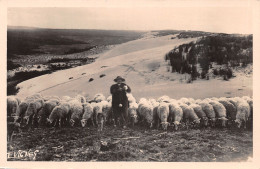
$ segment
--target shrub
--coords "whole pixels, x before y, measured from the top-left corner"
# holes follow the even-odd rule
[[[17,68],[22,66],[19,64],[14,64],[12,61],[8,60],[7,63],[7,70],[12,70]]]
[[[213,74],[217,76],[218,74],[219,76],[219,70],[215,69],[213,69]]]
[[[233,76],[233,72],[231,68],[227,68],[227,70],[226,74],[228,78],[234,77]]]
[[[200,75],[201,77],[201,79],[205,79],[207,74],[207,71],[203,70]]]
[[[89,81],[90,82],[94,80],[93,78],[90,78]]]
[[[101,74],[100,77],[101,78],[107,75],[104,74]]]
[[[196,80],[199,75],[198,76],[197,67],[194,65],[192,65],[191,72],[191,78],[192,80]]]

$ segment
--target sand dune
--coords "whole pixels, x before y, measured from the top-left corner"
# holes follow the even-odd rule
[[[194,81],[191,85],[184,82],[180,83],[179,79],[187,77],[187,75],[179,75],[181,74],[167,72],[167,64],[164,60],[164,55],[176,46],[193,41],[197,40],[196,38],[180,39],[171,39],[172,35],[169,36],[144,38],[118,45],[105,53],[100,55],[96,62],[91,64],[56,72],[48,75],[44,75],[33,79],[28,80],[18,84],[19,90],[18,96],[23,97],[38,92],[42,93],[44,95],[54,95],[61,96],[66,95],[73,96],[80,93],[90,97],[91,98],[97,93],[102,93],[108,96],[110,87],[113,83],[113,79],[119,75],[126,78],[126,82],[132,89],[133,94],[138,98],[143,97],[158,97],[165,94],[175,98],[186,97],[201,98],[215,96],[227,96],[252,95],[252,77],[241,76],[241,78],[234,78],[229,81],[225,81],[218,79],[213,79],[209,81],[203,80]],[[100,77],[101,73],[107,75],[101,78]],[[89,82],[90,77],[95,81]],[[74,79],[69,80],[70,76]],[[241,88],[243,90],[237,90]]]

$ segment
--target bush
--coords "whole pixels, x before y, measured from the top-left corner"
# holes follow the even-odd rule
[[[213,69],[213,74],[217,76],[218,74],[219,76],[219,70],[215,69]]]
[[[204,70],[203,70],[200,75],[201,79],[205,79],[208,72]]]
[[[226,74],[228,78],[234,77],[233,76],[233,72],[231,68],[227,68],[227,70]]]
[[[89,81],[90,82],[94,80],[93,78],[90,78]]]
[[[12,70],[17,68],[22,66],[19,64],[14,64],[12,61],[8,60],[7,63],[7,70]]]
[[[192,65],[191,72],[191,78],[192,80],[196,80],[199,75],[199,73],[197,71],[197,67],[194,65]]]

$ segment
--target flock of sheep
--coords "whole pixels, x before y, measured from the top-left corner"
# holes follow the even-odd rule
[[[158,100],[152,99],[141,98],[138,103],[132,94],[127,94],[129,102],[128,115],[128,124],[134,125],[137,123],[144,124],[150,127],[161,127],[166,131],[168,126],[173,126],[176,131],[181,125],[197,127],[204,126],[219,126],[223,127],[227,126],[242,127],[246,128],[247,124],[252,123],[253,111],[253,99],[248,96],[229,98],[222,97],[220,98],[207,98],[203,100],[195,100],[191,98],[182,98],[178,100],[172,99],[167,96],[163,96],[157,99]],[[73,97],[65,96],[61,97],[53,96],[44,97],[40,94],[34,94],[34,95],[27,97],[23,100],[21,100],[15,96],[8,96],[7,101],[7,115],[10,122],[18,126],[28,126],[32,127],[41,126],[57,126],[61,127],[66,126],[80,126],[85,127],[87,123],[91,123],[88,125],[98,126],[98,129],[102,131],[104,124],[109,123],[117,124],[120,123],[120,119],[114,119],[112,108],[112,95],[105,99],[104,95],[100,94],[95,95],[93,101],[87,102],[85,97],[80,95]]]

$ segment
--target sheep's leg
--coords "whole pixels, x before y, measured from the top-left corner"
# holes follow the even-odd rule
[[[92,125],[95,126],[93,118],[93,115],[91,118]]]
[[[10,138],[10,142],[12,142],[13,138],[14,132],[12,132]]]
[[[95,127],[98,127],[98,123],[97,114],[94,116],[95,118],[94,117]]]
[[[189,119],[184,120],[186,121],[186,123],[185,121],[186,129],[189,129]]]
[[[244,121],[244,129],[248,128],[247,127],[246,124],[247,126],[247,121]]]
[[[60,117],[59,122],[59,128],[61,128],[62,124],[62,119]]]
[[[104,130],[103,129],[104,121],[104,119],[101,119],[100,131]]]
[[[157,122],[157,130],[159,130],[160,124],[160,119],[158,117]]]

